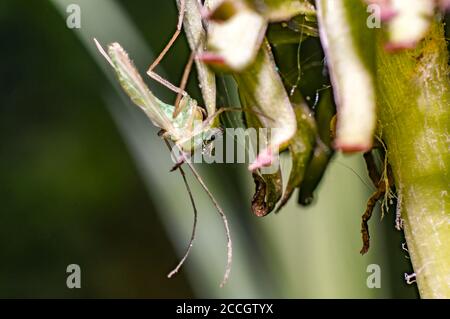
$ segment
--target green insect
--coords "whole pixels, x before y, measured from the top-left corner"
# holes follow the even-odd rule
[[[154,125],[160,128],[164,131],[164,136],[174,142],[182,150],[186,152],[191,152],[199,147],[203,145],[205,133],[212,129],[213,117],[203,119],[204,110],[198,106],[197,101],[184,92],[182,92],[182,97],[179,104],[180,113],[176,114],[176,107],[163,102],[159,99],[150,91],[123,48],[117,43],[113,43],[108,46],[108,52],[105,51],[95,39],[95,41],[100,51],[114,69],[121,86],[134,103],[142,109],[150,119]]]
[[[227,282],[231,268],[232,256],[232,244],[227,217],[218,203],[207,187],[200,176],[191,163],[188,155],[208,142],[204,138],[209,131],[213,129],[213,121],[222,111],[217,112],[204,120],[204,110],[198,106],[197,101],[191,97],[185,92],[162,79],[162,83],[182,95],[178,107],[163,102],[150,91],[125,51],[118,43],[113,43],[108,46],[108,52],[105,51],[96,39],[94,40],[100,52],[114,69],[120,84],[131,100],[145,112],[155,126],[161,128],[162,136],[170,148],[169,139],[180,149],[181,160],[173,169],[179,169],[187,188],[194,210],[194,225],[191,238],[186,253],[180,262],[168,276],[170,277],[176,273],[187,258],[194,241],[197,221],[197,210],[181,164],[186,163],[209,196],[223,220],[227,238],[227,264],[221,287]]]

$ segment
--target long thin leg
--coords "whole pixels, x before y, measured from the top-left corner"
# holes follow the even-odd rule
[[[185,0],[181,0],[180,3],[180,9],[178,19],[177,28],[175,32],[170,40],[163,50],[159,55],[156,60],[152,63],[147,72],[152,72],[155,67],[157,66],[167,53],[180,34],[183,22],[185,9]]]
[[[205,191],[210,199],[217,210],[223,222],[225,230],[227,242],[227,261],[226,265],[223,279],[220,285],[222,287],[227,283],[231,271],[232,261],[232,247],[231,232],[229,226],[228,218],[219,204],[206,185],[202,178],[196,170],[192,163],[188,160],[181,149],[181,153],[185,160],[186,165],[187,164],[197,180]]]
[[[175,42],[181,32],[184,17],[185,9],[185,0],[180,0],[180,9],[178,19],[177,27],[175,32],[167,44],[162,51],[151,65],[147,71],[147,74],[153,79],[157,81],[165,86],[179,95],[185,95],[187,94],[184,90],[177,87],[153,71],[154,69],[161,61]]]
[[[216,118],[222,113],[227,112],[247,112],[249,113],[258,115],[267,119],[271,121],[275,121],[271,117],[254,110],[250,109],[246,109],[229,107],[224,107],[226,108],[221,108],[215,112],[215,113],[210,116],[207,117],[202,123],[200,130],[202,130],[208,126]],[[182,144],[187,141],[191,139],[194,135],[198,134],[198,131],[196,131],[191,135],[187,136],[184,138],[178,141],[177,144]]]
[[[165,86],[169,89],[178,94],[184,96],[188,93],[183,90],[174,85],[167,80],[163,78],[158,74],[152,71],[147,71],[147,74],[153,79]]]
[[[183,160],[182,162],[187,164],[197,180],[205,191],[210,199],[213,203],[223,221],[225,229],[227,241],[227,261],[224,276],[220,286],[223,287],[227,282],[231,271],[232,261],[232,245],[231,234],[229,226],[228,219],[226,215],[212,194],[195,168],[192,164],[186,157],[184,152],[180,150]],[[169,274],[170,276],[177,271],[181,266],[187,257],[189,253],[192,246],[192,243],[195,237],[196,222],[197,218],[197,211],[193,199],[192,194],[185,178],[184,172],[182,172],[183,178],[185,182],[187,188],[190,195],[191,201],[194,207],[195,218],[194,223],[194,227],[189,246],[187,251],[185,255],[182,259],[177,267]],[[171,149],[171,145],[165,137],[164,139],[164,130],[161,130],[158,135],[163,138],[165,142],[169,149]],[[177,168],[182,170],[181,165]]]
[[[186,177],[185,173],[180,164],[177,168],[179,171],[182,177],[190,199],[193,208],[194,216],[194,221],[190,240],[188,246],[184,255],[177,265],[166,277],[170,278],[180,271],[179,270],[182,266],[188,257],[193,246],[193,243],[195,239],[196,235],[197,223],[198,217],[198,213],[192,193],[192,192],[186,178]],[[168,148],[171,149],[169,142],[164,137],[164,140]]]
[[[182,91],[176,95],[178,96],[177,97],[175,103],[175,108],[173,114],[173,118],[174,118],[178,115],[181,110],[181,108],[179,107],[181,99],[183,95],[181,92],[184,92],[186,87],[190,72],[195,58],[195,54],[196,54],[193,50],[190,55],[190,57],[186,66],[183,73],[179,89]]]
[[[178,169],[183,179],[185,185],[188,192],[192,207],[193,207],[194,217],[194,222],[192,227],[192,231],[188,246],[183,257],[179,262],[175,268],[166,276],[170,278],[176,274],[182,266],[188,257],[193,246],[193,243],[195,239],[196,235],[197,224],[198,218],[198,214],[194,199],[190,188],[186,178],[185,173],[181,166]]]

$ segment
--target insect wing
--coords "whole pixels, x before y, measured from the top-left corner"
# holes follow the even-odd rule
[[[147,115],[155,126],[159,127],[167,131],[171,131],[173,128],[171,121],[166,115],[161,108],[165,104],[153,95],[150,91],[125,51],[118,43],[113,43],[108,46],[108,52],[107,54],[95,39],[98,48],[102,54],[113,67],[115,69],[119,82],[124,90],[134,103],[140,107]]]

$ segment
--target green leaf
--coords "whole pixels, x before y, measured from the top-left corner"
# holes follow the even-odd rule
[[[316,142],[311,159],[306,168],[306,172],[300,186],[298,202],[302,205],[306,206],[312,203],[314,196],[314,192],[321,180],[334,153],[331,146],[332,142],[331,133],[332,121],[335,111],[334,105],[330,91],[324,91],[321,98],[315,114],[317,129]]]
[[[255,193],[252,199],[251,206],[253,212],[256,216],[261,217],[265,216],[271,212],[272,212],[282,195],[283,188],[281,169],[279,165],[275,173],[267,174],[263,174],[260,169],[253,170],[252,174],[255,184]],[[252,128],[258,129],[264,127],[261,121],[261,117],[254,113],[250,112],[245,112],[245,118],[246,126]],[[240,91],[241,103],[244,108],[249,108],[249,102],[247,92],[241,89]]]
[[[254,62],[249,68],[242,72],[233,74],[238,84],[240,95],[245,97],[246,106],[252,110],[260,123],[260,127],[271,129],[271,137],[268,147],[264,150],[260,150],[256,161],[250,166],[256,169],[265,166],[258,162],[262,154],[275,153],[287,146],[289,141],[294,135],[297,129],[296,119],[295,114],[274,61],[269,44],[265,41],[258,54]]]
[[[300,186],[300,189],[298,201],[300,205],[306,206],[310,205],[314,198],[314,192],[319,184],[325,172],[332,155],[332,150],[330,149],[319,140],[314,150],[312,158],[307,167],[305,176]]]
[[[291,197],[295,189],[300,186],[303,180],[306,169],[312,155],[315,143],[316,143],[316,130],[313,112],[309,108],[304,102],[294,104],[294,110],[296,114],[297,124],[297,132],[291,140],[290,142],[289,149],[292,162],[292,167],[287,185],[277,210],[278,212],[286,204]]]

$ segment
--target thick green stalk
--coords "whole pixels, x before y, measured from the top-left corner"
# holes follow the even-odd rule
[[[398,205],[404,224],[405,234],[420,293],[423,298],[450,298],[450,151],[450,91],[448,55],[442,22],[435,22],[426,38],[415,49],[393,54],[384,51],[384,40],[380,31],[378,42],[377,70],[380,125],[382,137],[387,147],[389,161],[393,169],[398,196]]]

